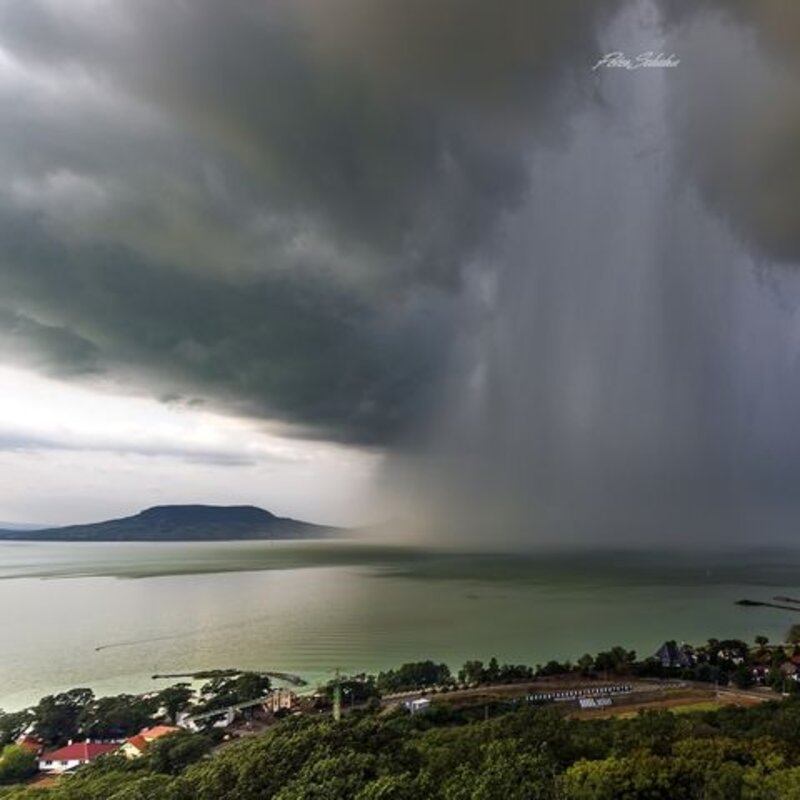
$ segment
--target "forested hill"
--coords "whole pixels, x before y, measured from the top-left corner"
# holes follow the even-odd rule
[[[0,539],[38,541],[205,541],[273,539],[306,539],[331,537],[339,533],[338,529],[277,516],[266,510],[253,506],[167,505],[150,508],[130,517],[93,523],[33,530],[0,530]]]

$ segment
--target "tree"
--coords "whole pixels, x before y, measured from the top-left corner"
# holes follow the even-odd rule
[[[782,691],[786,682],[786,677],[783,672],[779,667],[771,667],[767,674],[766,683],[776,691]]]
[[[359,796],[376,776],[376,760],[374,755],[347,749],[341,749],[334,754],[306,761],[305,765],[280,792],[279,797],[283,800],[338,800]]]
[[[463,667],[459,670],[458,675],[459,682],[469,684],[478,684],[483,682],[484,678],[484,666],[482,661],[478,660],[469,660],[464,663]]]
[[[620,646],[615,646],[609,651],[605,651],[598,653],[594,661],[595,670],[606,672],[613,671],[619,674],[624,674],[628,672],[636,660],[636,653],[633,651],[628,651]]]
[[[731,677],[732,682],[738,689],[745,689],[750,687],[754,684],[754,679],[751,670],[744,664],[739,664]]]
[[[583,674],[586,674],[590,672],[594,664],[594,658],[590,654],[586,653],[578,659],[577,664],[578,667]]]
[[[768,637],[763,635],[757,635],[754,639],[755,643],[762,649],[765,648],[769,641]]]
[[[517,741],[504,742],[496,741],[488,744],[484,749],[484,759],[473,779],[471,800],[549,800],[555,796],[554,774],[556,765],[544,754],[530,751]]]
[[[200,734],[193,734],[183,731],[178,731],[153,741],[147,751],[147,759],[148,765],[154,772],[169,774],[177,774],[181,772],[189,765],[199,760],[213,748],[213,740],[210,735]]]
[[[94,698],[93,692],[89,689],[82,688],[72,690],[56,695],[52,695],[42,698],[37,706],[33,708],[34,718],[34,732],[48,744],[62,743],[72,738],[76,738],[80,731],[79,720],[84,709]]]
[[[216,677],[204,684],[200,691],[205,700],[198,710],[211,710],[219,708],[224,708],[263,697],[270,691],[271,685],[269,677],[260,673],[250,672],[244,672],[234,676],[225,675]]]
[[[383,776],[370,783],[358,793],[356,800],[416,800],[420,797],[418,789],[413,780],[408,774]]]
[[[0,757],[0,784],[17,783],[23,781],[37,772],[37,759],[35,754],[25,748],[14,745],[9,745],[4,748]]]
[[[749,656],[750,649],[746,642],[736,639],[727,639],[719,642],[720,649],[730,652],[736,657],[739,657],[745,659]]]
[[[426,688],[449,683],[451,679],[451,674],[448,665],[443,663],[437,664],[430,660],[415,662],[403,664],[397,669],[379,673],[377,680],[377,686],[383,692],[392,692]]]
[[[29,708],[18,712],[6,713],[0,710],[0,748],[15,741],[30,725],[33,720],[33,713]]]
[[[188,707],[192,699],[194,693],[189,684],[181,683],[163,689],[157,696],[157,700],[159,704],[164,710],[170,722],[175,723],[179,714]]]
[[[616,729],[614,741],[616,749],[621,752],[627,752],[640,748],[644,748],[657,755],[668,755],[678,734],[678,718],[670,712],[661,710],[642,710],[624,726],[620,726]]]
[[[766,800],[800,800],[800,766],[789,769],[781,770],[765,777],[760,774],[753,780],[754,788],[760,797]]]
[[[149,775],[138,779],[114,792],[107,800],[164,800],[172,783],[171,779],[164,775]]]
[[[570,671],[569,663],[562,664],[554,660],[550,660],[542,667],[538,667],[537,672],[537,676],[542,676],[544,677],[560,675]]]
[[[327,698],[332,701],[337,683],[347,704],[361,704],[380,697],[373,676],[360,675],[353,677],[345,677],[329,681],[324,688]]]
[[[78,719],[78,725],[82,735],[88,738],[115,739],[129,736],[152,724],[152,718],[158,707],[157,699],[145,699],[132,695],[119,695],[99,698],[83,707]]]
[[[772,654],[771,665],[774,668],[778,668],[784,664],[788,659],[785,650],[781,647],[779,647],[774,650]]]
[[[525,681],[533,679],[533,672],[532,668],[526,665],[503,664],[499,670],[499,680],[504,683],[509,683],[519,681]]]
[[[621,758],[615,757],[590,761],[586,760],[578,761],[567,769],[561,784],[563,795],[571,800],[637,800],[647,798],[668,800],[679,797],[686,797],[669,760],[643,753],[634,756]]]

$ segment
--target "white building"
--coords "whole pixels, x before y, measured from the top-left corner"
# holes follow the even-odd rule
[[[419,697],[405,701],[404,706],[413,714],[425,710],[431,706],[431,700],[425,697]]]
[[[79,742],[69,742],[67,746],[42,754],[39,759],[39,770],[44,772],[61,773],[77,768],[119,748],[119,742],[94,742],[90,740]]]

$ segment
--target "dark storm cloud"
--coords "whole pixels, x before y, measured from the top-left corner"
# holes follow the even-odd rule
[[[544,126],[544,106],[553,78],[565,69],[583,70],[584,59],[573,52],[593,53],[592,35],[597,17],[620,4],[616,0],[524,3],[510,0],[488,7],[484,3],[447,0],[377,5],[357,0],[252,3],[199,1],[190,4],[153,2],[103,4],[100,20],[58,4],[6,2],[0,21],[7,47],[18,56],[55,69],[77,70],[120,89],[169,115],[190,140],[197,138],[224,158],[237,192],[248,206],[261,202],[294,213],[320,214],[327,225],[326,235],[370,244],[404,276],[444,284],[455,279],[463,258],[480,241],[491,219],[518,199],[525,186],[519,134],[527,140],[531,127]]]
[[[119,246],[65,246],[52,240],[44,229],[26,230],[19,220],[0,233],[6,244],[21,236],[23,241],[12,268],[0,274],[0,285],[7,293],[22,296],[30,306],[57,317],[70,327],[39,324],[15,315],[11,332],[19,337],[27,333],[26,345],[37,350],[49,366],[78,371],[89,352],[109,370],[122,365],[148,383],[183,387],[205,394],[244,414],[267,415],[272,413],[301,426],[308,424],[332,438],[355,438],[366,443],[385,438],[415,410],[406,406],[419,401],[419,387],[428,384],[437,359],[437,313],[416,320],[407,303],[395,324],[388,308],[379,320],[373,311],[322,277],[309,281],[290,273],[257,276],[247,281],[229,281],[207,273],[193,276],[143,260]],[[57,308],[52,299],[66,298]]]
[[[410,485],[406,514],[418,511],[423,532],[432,518],[457,543],[472,535],[479,541],[664,543],[793,541],[800,511],[795,490],[800,454],[796,316],[800,273],[780,269],[768,273],[774,285],[764,286],[753,264],[796,259],[797,202],[791,202],[793,175],[787,135],[797,93],[791,58],[749,21],[697,3],[665,28],[652,1],[632,2],[603,35],[608,48],[633,55],[657,48],[681,58],[677,70],[607,70],[597,75],[599,102],[575,115],[574,133],[563,149],[533,160],[529,199],[508,222],[498,256],[488,318],[465,356],[470,379],[455,382],[448,411],[437,432],[441,443],[392,464],[391,486]]]
[[[452,308],[464,266],[483,255],[499,218],[518,204],[526,192],[526,160],[535,136],[557,140],[562,116],[554,87],[582,74],[595,52],[594,31],[621,2],[589,0],[484,3],[447,0],[378,5],[360,0],[277,2],[210,2],[0,0],[0,100],[5,110],[0,142],[0,294],[14,315],[0,322],[47,368],[60,363],[62,372],[102,369],[152,388],[157,394],[186,393],[247,413],[278,417],[314,434],[363,443],[390,441],[429,410],[458,316]]]
[[[53,375],[65,377],[96,374],[99,370],[97,348],[90,342],[64,327],[42,324],[35,320],[0,306],[0,354],[4,360],[21,363],[32,362],[43,371]]]
[[[687,172],[697,181],[705,199],[764,259],[794,264],[800,262],[800,39],[800,5],[791,0],[704,0],[697,2],[663,2],[667,22],[673,26],[672,37],[684,56],[687,67],[675,80],[675,121],[685,157]]]

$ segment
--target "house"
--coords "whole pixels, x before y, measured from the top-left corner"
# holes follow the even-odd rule
[[[717,658],[722,661],[729,661],[734,664],[737,665],[744,663],[744,657],[737,650],[730,648],[719,649],[717,653]]]
[[[127,739],[120,747],[120,752],[128,759],[140,758],[144,753],[149,743],[140,733]]]
[[[296,695],[290,689],[280,688],[271,692],[264,701],[263,707],[266,712],[273,713],[282,710],[291,710],[296,703]]]
[[[29,734],[21,734],[14,743],[19,747],[32,753],[38,757],[44,750],[44,744],[42,740]]]
[[[125,741],[120,748],[121,753],[128,759],[138,758],[143,755],[150,743],[155,740],[180,730],[176,727],[164,725],[159,725],[154,727],[141,730],[139,733]]]
[[[755,682],[762,685],[765,684],[768,676],[769,670],[766,666],[761,665],[757,665],[751,668],[751,673]]]
[[[679,647],[674,641],[667,641],[656,652],[654,657],[666,668],[682,668],[691,666],[692,662],[689,654],[684,646]]]
[[[39,758],[39,771],[62,773],[91,762],[102,756],[115,751],[119,748],[119,742],[94,742],[90,740],[80,742],[69,742],[67,746],[48,752],[42,753]]]
[[[413,714],[423,711],[429,708],[431,704],[431,699],[424,697],[418,697],[405,701],[404,706]]]
[[[193,715],[185,713],[179,715],[177,722],[178,726],[191,732],[198,732],[208,727],[224,729],[232,725],[236,717],[237,706],[224,708]]]

